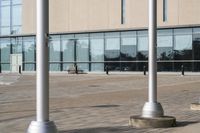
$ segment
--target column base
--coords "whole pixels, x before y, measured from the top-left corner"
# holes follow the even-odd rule
[[[160,117],[148,118],[140,116],[131,116],[129,122],[129,126],[135,127],[138,128],[160,128],[175,127],[176,125],[176,118],[171,116],[164,116]]]
[[[44,122],[32,121],[30,125],[29,124],[29,129],[28,127],[27,133],[58,133],[56,126],[53,121]]]
[[[191,110],[200,110],[200,103],[192,103],[190,106]]]
[[[154,102],[146,102],[143,108],[142,115],[142,117],[152,118],[155,117],[161,117],[165,114],[164,113],[163,109],[160,103]]]

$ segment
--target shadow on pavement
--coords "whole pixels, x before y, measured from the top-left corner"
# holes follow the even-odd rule
[[[193,124],[199,123],[199,121],[180,121],[176,122],[177,126],[175,127],[182,127],[187,126]]]
[[[135,133],[133,132],[142,133],[146,132],[150,133],[154,133],[155,131],[155,129],[153,128],[148,128],[144,129],[134,128],[126,126],[120,126],[118,127],[102,127],[90,128],[82,129],[78,129],[63,131],[59,131],[59,133]],[[191,124],[200,123],[196,121],[187,122],[189,121],[183,121],[181,122],[177,122],[177,126],[176,127],[166,128],[158,128],[158,130],[162,130],[170,132],[172,128],[173,129],[177,127],[182,127],[187,126]]]
[[[134,129],[134,131],[138,129],[129,128],[131,127],[127,127],[123,126],[125,127],[103,127],[91,128],[83,129],[79,129],[64,131],[59,131],[59,133],[124,133],[122,132],[128,133],[132,133],[133,131]],[[131,132],[128,132],[129,131]]]

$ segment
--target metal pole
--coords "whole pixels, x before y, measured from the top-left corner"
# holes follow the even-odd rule
[[[48,34],[49,30],[48,17],[48,6],[47,6],[49,1],[47,0],[37,0],[37,33],[36,37],[37,45],[36,49],[37,51],[37,75],[37,121],[49,121],[49,76],[48,53]]]
[[[49,19],[49,0],[37,0],[37,36],[36,34],[37,43],[36,48],[37,52],[37,56],[36,60],[37,64],[37,82],[36,80],[37,86],[36,84],[37,90],[37,97],[36,95],[37,101],[37,108],[36,115],[37,113],[36,121],[33,121],[29,127],[28,132],[29,133],[57,133],[57,131],[56,127],[52,121],[49,121],[49,61],[48,63],[49,56],[48,51],[48,47]]]
[[[149,76],[148,83],[149,81],[148,90],[148,101],[149,102],[145,103],[143,110],[143,116],[146,117],[156,117],[163,116],[163,110],[161,104],[157,103],[157,61],[156,63],[157,55],[157,0],[149,0],[149,38],[149,63],[148,61],[149,69]]]
[[[149,7],[149,63],[149,80],[149,102],[156,102],[157,100],[157,64],[156,60],[157,56],[156,52],[157,46],[157,28],[157,14],[156,16],[157,11],[156,8],[157,8],[156,4],[157,0],[150,0]]]

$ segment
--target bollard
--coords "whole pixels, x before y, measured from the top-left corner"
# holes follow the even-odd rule
[[[75,69],[75,73],[78,74],[78,68],[77,64],[74,65]]]
[[[106,70],[106,74],[109,75],[109,70],[108,65],[106,65],[105,70]]]
[[[19,74],[21,74],[21,65],[19,65]]]
[[[143,66],[144,75],[146,75],[146,66]]]
[[[182,64],[181,69],[182,76],[184,76],[184,64],[183,66]]]

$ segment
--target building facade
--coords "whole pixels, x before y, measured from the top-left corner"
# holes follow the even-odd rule
[[[72,65],[77,64],[79,69],[86,71],[103,72],[107,65],[111,71],[142,71],[144,66],[148,67],[148,0],[50,0],[50,22],[49,59],[50,71],[67,71]],[[183,64],[186,71],[200,71],[200,14],[200,0],[158,0],[158,28],[157,55],[158,71],[180,71]],[[20,65],[23,71],[35,71],[36,67],[36,53],[35,49],[36,45],[35,37],[36,29],[36,0],[0,0],[0,65],[2,71],[17,71]]]

